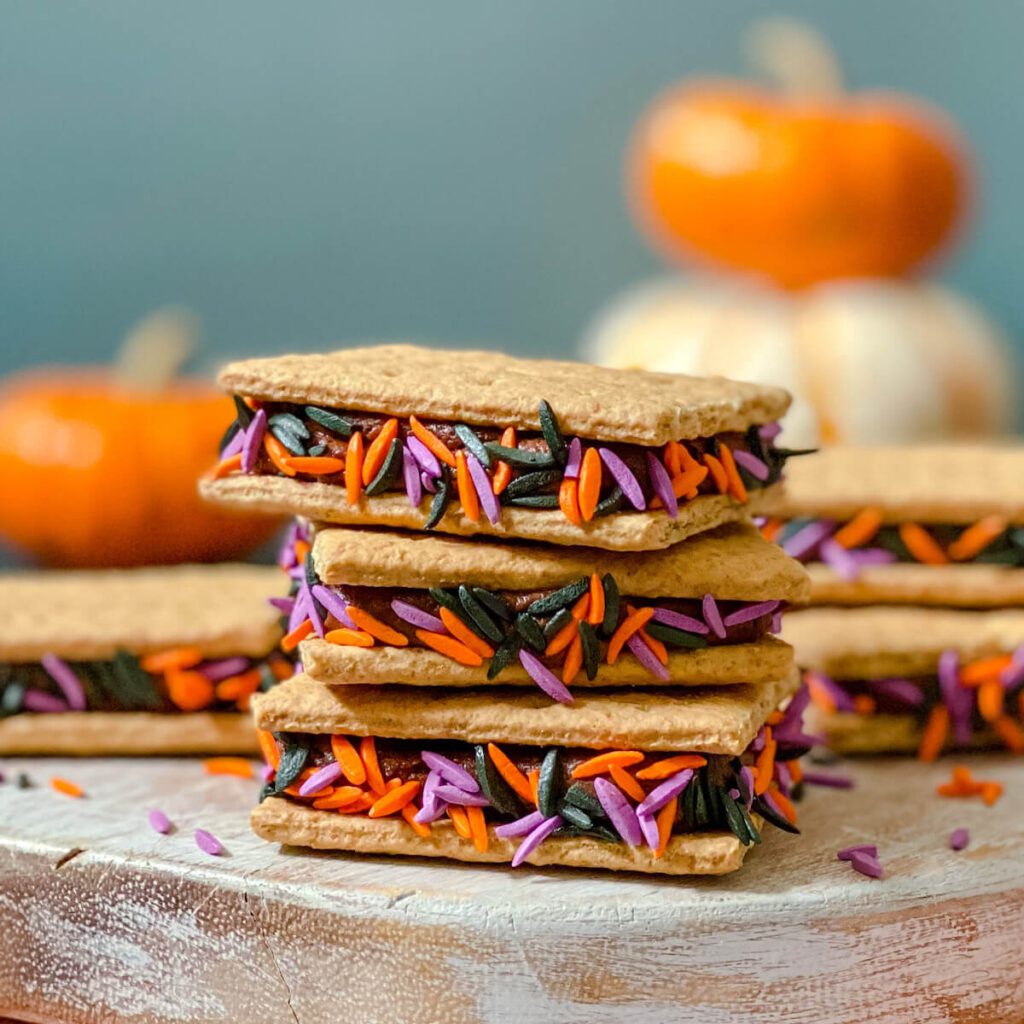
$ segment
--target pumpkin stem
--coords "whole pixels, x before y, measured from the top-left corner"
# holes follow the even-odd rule
[[[129,390],[159,391],[168,386],[177,375],[194,350],[199,331],[199,318],[189,310],[175,307],[166,307],[149,314],[130,329],[121,346],[113,368],[113,376],[117,385]]]
[[[792,96],[835,97],[844,91],[842,70],[835,52],[824,35],[806,23],[797,19],[779,16],[762,19],[753,23],[744,35],[743,48],[751,64],[777,83],[782,91]]]

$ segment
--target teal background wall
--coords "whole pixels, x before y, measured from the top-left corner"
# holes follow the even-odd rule
[[[751,19],[777,10],[807,18],[833,38],[853,87],[886,85],[931,97],[958,118],[978,151],[983,194],[974,229],[944,274],[982,302],[1019,341],[1024,335],[1018,240],[1023,229],[1024,5],[1017,0],[831,0],[773,5],[744,0],[410,0],[269,2],[265,0],[179,0],[175,2],[5,0],[0,13],[0,372],[37,361],[104,359],[130,322],[157,305],[181,302],[202,315],[210,357],[320,346],[341,338],[403,336],[484,341],[528,352],[570,352],[589,317],[615,293],[659,267],[632,230],[621,201],[620,156],[633,117],[660,88],[686,73],[741,71],[738,36]]]

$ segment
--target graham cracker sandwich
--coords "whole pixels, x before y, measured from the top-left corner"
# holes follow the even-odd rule
[[[796,461],[787,473],[786,491],[766,496],[768,517],[760,522],[766,537],[781,543],[785,551],[809,565],[814,604],[905,604],[987,608],[1024,604],[1024,445],[947,445],[943,446],[832,447]]]
[[[281,634],[276,612],[267,605],[267,596],[284,590],[280,572],[272,567],[226,564],[120,570],[7,573],[0,582],[0,754],[58,754],[71,755],[207,753],[247,753],[257,750],[247,705],[252,694],[292,674],[292,664],[275,649]]]
[[[301,527],[291,533],[291,557],[282,560],[294,577],[292,604],[287,606],[285,650],[298,643],[301,662],[309,676],[333,684],[401,684],[412,686],[536,685],[555,701],[572,702],[570,687],[692,685],[765,681],[784,676],[792,665],[792,650],[776,638],[783,608],[806,601],[809,586],[802,566],[760,536],[751,524],[725,524],[663,551],[637,553],[483,541],[421,534],[336,527],[318,528],[311,547]]]
[[[1024,610],[989,611],[875,606],[860,608],[812,608],[787,614],[782,635],[793,644],[811,699],[811,732],[821,733],[830,747],[841,752],[916,752],[925,760],[932,760],[944,750],[1003,745],[1017,753],[1024,751]]]
[[[442,351],[407,345],[378,345],[323,354],[293,355],[231,363],[220,373],[220,384],[235,397],[237,417],[225,436],[218,465],[200,487],[204,497],[223,504],[297,515],[322,522],[494,536],[618,550],[656,550],[727,521],[744,518],[779,481],[788,451],[775,446],[779,420],[791,401],[784,390],[762,385],[513,357],[494,352]]]
[[[510,688],[458,692],[421,688],[411,695],[396,688],[334,688],[298,677],[253,700],[259,738],[272,775],[250,820],[263,839],[294,846],[379,854],[442,857],[465,861],[570,866],[671,874],[723,874],[737,869],[766,822],[786,831],[797,832],[792,797],[800,776],[797,760],[811,745],[799,722],[806,695],[798,694],[796,672],[762,684],[690,691],[683,697],[667,689],[638,696],[623,691],[582,693],[572,709],[550,704],[541,693]]]

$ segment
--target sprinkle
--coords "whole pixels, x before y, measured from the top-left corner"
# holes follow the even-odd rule
[[[347,602],[334,590],[321,584],[316,584],[311,589],[312,596],[343,626],[353,630],[357,628],[355,624],[347,614]]]
[[[482,659],[493,657],[495,651],[493,647],[481,638],[457,615],[448,608],[442,605],[439,609],[441,620],[447,630],[458,641]]]
[[[421,472],[420,477],[421,483],[424,491],[431,494],[437,494],[437,487],[436,478],[432,478],[425,472]]]
[[[456,484],[459,500],[464,514],[471,522],[478,522],[480,513],[480,504],[478,494],[471,477],[466,452],[461,449],[456,452]]]
[[[242,657],[233,657],[215,661],[205,662],[197,667],[198,671],[211,681],[217,682],[245,672],[250,666],[249,659]]]
[[[287,461],[291,454],[278,438],[271,433],[265,433],[263,437],[263,447],[274,466],[281,474],[290,477],[296,476],[296,470],[292,469]]]
[[[622,459],[609,448],[603,447],[597,450],[601,459],[629,502],[633,505],[634,509],[642,512],[646,507],[646,500],[639,483],[633,473]]]
[[[546,819],[531,832],[526,837],[518,847],[511,861],[511,867],[517,867],[561,825],[563,820],[560,815],[555,815]]]
[[[409,421],[410,428],[417,439],[438,459],[452,468],[456,468],[456,456],[435,434],[422,424],[416,416],[410,416]],[[440,466],[438,471],[435,475],[440,475]]]
[[[817,786],[840,789],[849,789],[854,788],[855,784],[853,779],[847,776],[833,775],[818,772],[804,771],[802,777],[802,781],[807,784]]]
[[[75,711],[84,711],[87,705],[84,689],[81,682],[69,665],[52,653],[45,653],[40,660],[43,668],[58,685],[62,691],[69,708]]]
[[[687,768],[693,769],[705,766],[707,762],[705,757],[695,754],[681,754],[664,758],[636,772],[636,778],[646,780],[656,780],[665,778]]]
[[[613,765],[622,768],[633,766],[643,761],[645,756],[642,752],[634,750],[627,750],[623,751],[612,751],[596,755],[582,762],[571,771],[571,779],[576,780],[588,778],[603,774]]]
[[[754,620],[773,613],[782,602],[776,601],[765,601],[748,605],[727,616],[723,620],[724,627],[728,628]]]
[[[343,627],[329,631],[325,636],[326,642],[342,646],[352,646],[367,649],[375,646],[374,638],[369,634],[361,630]]]
[[[367,633],[375,639],[387,644],[400,647],[408,646],[409,642],[408,637],[385,624],[369,613],[353,605],[349,605],[347,611],[349,618],[355,623],[357,628]]]
[[[307,778],[299,787],[299,796],[306,797],[334,783],[342,774],[342,767],[338,762],[334,761],[323,766]]]
[[[860,575],[863,564],[850,552],[832,538],[825,538],[819,546],[819,558],[827,565],[843,580],[852,581]]]
[[[870,507],[862,510],[852,519],[835,532],[833,538],[838,544],[847,549],[860,548],[875,537],[883,522],[883,511],[877,508]]]
[[[323,639],[325,634],[324,624],[319,610],[311,592],[308,582],[303,580],[301,587],[301,592],[305,595],[304,606],[308,613],[309,620],[313,626],[313,628],[319,638]]]
[[[1007,530],[1009,524],[1005,517],[998,515],[990,515],[978,521],[961,532],[958,538],[948,546],[948,556],[955,561],[962,561],[974,558]]]
[[[487,751],[496,769],[504,780],[524,802],[528,804],[535,801],[527,778],[502,750],[493,743],[488,743]]]
[[[751,452],[741,449],[737,449],[732,452],[735,462],[759,481],[766,481],[770,475],[770,470],[767,464]]]
[[[710,633],[709,627],[703,622],[690,616],[664,608],[656,607],[652,616],[653,620],[687,632],[703,635]]]
[[[363,488],[362,474],[364,462],[364,444],[362,431],[355,431],[347,443],[345,461],[345,474],[346,500],[349,505],[358,504]]]
[[[163,811],[154,808],[148,812],[147,819],[151,828],[157,832],[163,834],[169,833],[172,827],[172,823],[168,817]]]
[[[609,768],[609,774],[613,782],[627,795],[635,801],[642,801],[646,795],[645,791],[639,782],[623,768],[613,763]]]
[[[770,442],[777,438],[782,431],[781,424],[777,421],[763,425],[758,428],[758,433],[762,441]]]
[[[512,467],[508,462],[498,460],[491,483],[493,495],[501,495],[511,483],[513,474]],[[500,443],[502,447],[513,449],[517,448],[516,430],[512,427],[506,427],[501,436]]]
[[[849,861],[855,854],[859,854],[877,858],[878,854],[877,845],[871,844],[861,844],[847,847],[842,849],[837,852],[837,859],[841,861]]]
[[[813,551],[833,530],[835,524],[830,520],[817,520],[800,529],[782,543],[783,550],[793,558],[802,559],[810,556]]]
[[[579,478],[582,459],[582,442],[578,437],[574,437],[570,442],[568,450],[568,455],[564,473],[564,478],[574,480]]]
[[[637,815],[638,824],[644,840],[652,851],[656,851],[660,840],[660,835],[657,821],[655,815]]]
[[[243,473],[250,474],[255,470],[259,448],[267,429],[267,417],[264,410],[260,409],[253,418],[247,430],[241,449],[241,460],[240,467]]]
[[[65,712],[69,710],[68,706],[62,699],[43,691],[31,689],[25,692],[22,699],[22,708],[27,711],[41,713],[54,713]]]
[[[640,632],[636,632],[625,642],[631,652],[649,673],[662,682],[668,682],[671,678],[671,674],[658,658],[649,643]]]
[[[430,478],[438,478],[441,474],[441,465],[437,458],[421,440],[414,435],[408,435],[405,441],[407,449],[424,473]]]
[[[652,814],[663,807],[671,798],[679,795],[686,789],[694,775],[694,769],[684,769],[671,777],[651,791],[637,809],[638,813]]]
[[[960,667],[959,656],[956,650],[948,649],[940,654],[937,665],[937,673],[942,700],[947,710],[955,742],[961,745],[970,744],[972,734],[973,700],[971,693],[960,685]]]
[[[641,842],[642,833],[637,813],[619,788],[612,782],[602,777],[597,777],[594,783],[595,792],[604,810],[617,832],[629,846],[637,846]]]
[[[949,840],[949,845],[952,850],[956,851],[960,851],[966,848],[969,844],[970,839],[968,829],[964,828],[957,828],[951,834]]]
[[[868,684],[874,692],[887,699],[908,707],[920,707],[924,702],[924,695],[920,686],[906,679],[892,678],[870,680]]]
[[[301,641],[311,634],[314,630],[312,622],[307,619],[293,630],[288,633],[280,642],[281,649],[287,653],[295,649]],[[329,638],[330,634],[326,636]]]
[[[539,811],[535,811],[516,820],[496,827],[494,831],[496,836],[503,839],[513,838],[530,833],[546,820]]]
[[[430,751],[421,751],[421,760],[432,770],[438,773],[440,777],[466,793],[475,794],[480,793],[480,787],[476,779],[466,770],[448,758]]]
[[[898,529],[899,537],[910,554],[921,563],[934,565],[947,564],[949,559],[942,548],[924,528],[915,523],[900,523]]]
[[[308,603],[310,599],[310,590],[305,584],[305,575],[303,567],[299,567],[296,571],[301,574],[303,582],[298,590],[294,604],[288,620],[287,628],[290,633],[311,616],[309,614]]]
[[[410,506],[414,508],[418,507],[422,499],[423,489],[418,464],[407,448],[404,448],[402,454],[402,463],[403,479]]]
[[[868,877],[879,879],[883,877],[884,871],[883,867],[876,857],[861,853],[854,853],[850,858],[850,863],[854,870]]]
[[[68,780],[58,777],[53,777],[50,781],[53,789],[62,794],[74,798],[81,798],[85,796],[84,790],[78,785]]]
[[[437,785],[435,791],[437,798],[449,804],[459,806],[475,806],[482,807],[489,806],[490,802],[487,798],[480,794],[469,793],[459,787],[445,783]]]
[[[470,452],[466,457],[470,478],[475,489],[481,506],[490,523],[495,524],[499,521],[501,514],[501,508],[497,498],[493,492],[491,482],[484,467],[478,458]]]
[[[720,613],[718,609],[717,603],[712,595],[709,593],[704,595],[702,602],[702,610],[705,621],[712,632],[721,639],[726,639],[726,630]]]
[[[577,493],[580,512],[583,520],[588,522],[593,519],[600,496],[602,481],[602,462],[597,450],[593,448],[588,448],[583,455],[579,475]]]
[[[942,705],[936,705],[931,711],[922,732],[918,753],[918,757],[921,761],[928,762],[934,761],[942,750],[949,727],[950,718],[949,709]]]
[[[195,829],[194,834],[195,843],[200,850],[212,856],[219,856],[223,851],[223,847],[219,840],[211,833],[203,829]]]
[[[647,452],[646,457],[648,473],[654,491],[671,519],[676,519],[678,515],[678,502],[674,492],[671,478],[661,461],[651,452]]]
[[[233,776],[243,778],[252,778],[253,772],[253,765],[249,759],[242,757],[214,757],[203,760],[203,768],[207,774],[212,775]]]
[[[361,738],[359,746],[359,754],[365,768],[367,780],[372,791],[378,795],[385,792],[385,786],[379,765],[373,736]]]
[[[421,783],[417,780],[413,780],[397,785],[378,798],[368,809],[369,818],[385,817],[398,812],[412,801],[421,788]]]
[[[520,662],[527,673],[543,692],[559,703],[572,703],[574,699],[566,686],[533,654],[525,649],[520,649],[518,656]]]
[[[483,657],[478,653],[460,641],[452,637],[431,632],[425,629],[417,629],[414,634],[421,642],[439,653],[451,658],[461,664],[471,667],[476,667],[483,664]]]
[[[411,625],[437,633],[443,633],[445,629],[444,624],[441,619],[428,612],[398,598],[391,601],[391,608],[396,616]]]
[[[220,453],[220,459],[223,461],[231,460],[240,455],[246,436],[246,431],[243,429],[237,429]],[[237,467],[240,468],[240,459]]]
[[[607,664],[615,664],[622,648],[628,640],[651,620],[654,614],[654,609],[650,607],[645,607],[640,609],[628,611],[627,616],[617,628],[610,639],[606,655]]]
[[[748,492],[740,474],[739,475],[731,448],[722,442],[719,446],[719,457],[728,481],[728,491],[740,504],[748,501]]]

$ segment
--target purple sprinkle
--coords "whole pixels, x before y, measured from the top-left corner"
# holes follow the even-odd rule
[[[660,499],[669,517],[675,520],[678,516],[678,502],[674,492],[672,481],[667,470],[660,460],[652,452],[647,452],[646,457],[649,476],[655,493]]]
[[[717,606],[717,603],[712,595],[709,593],[704,595],[702,602],[702,610],[705,621],[710,629],[719,639],[726,639],[726,630],[720,613]]]
[[[727,616],[723,620],[723,625],[727,628],[755,620],[764,616],[772,614],[782,603],[777,600],[772,601],[765,601],[748,605]]]
[[[800,529],[782,543],[783,550],[792,557],[800,559],[810,556],[819,543],[832,533],[835,525],[832,520],[817,520]]]
[[[429,478],[435,479],[441,476],[441,466],[435,455],[419,439],[410,433],[406,439],[406,445],[415,460]]]
[[[861,844],[847,847],[842,849],[837,852],[837,859],[841,861],[847,861],[857,854],[866,855],[877,858],[878,852],[877,845],[871,844]]]
[[[782,612],[781,609],[773,614],[769,628],[769,632],[773,634],[777,634],[781,632],[782,628]]]
[[[340,594],[328,587],[318,583],[312,587],[312,595],[344,628],[357,629],[356,625],[347,614],[347,605]]]
[[[424,491],[431,494],[436,494],[437,488],[434,478],[431,478],[425,471],[421,471],[420,476],[420,480]]]
[[[250,660],[243,657],[232,657],[215,661],[207,662],[198,667],[198,671],[210,681],[217,682],[239,674],[247,670],[250,665]]]
[[[752,476],[759,481],[765,481],[770,475],[770,469],[766,463],[749,451],[737,448],[733,450],[733,456],[736,463],[748,472]]]
[[[25,692],[22,699],[22,708],[27,711],[41,713],[52,713],[65,712],[69,710],[65,701],[60,698],[40,690],[30,689]]]
[[[569,479],[577,479],[579,475],[582,457],[582,442],[577,436],[571,440],[569,445],[567,461],[564,473],[564,478]]]
[[[868,877],[878,879],[883,877],[884,871],[883,867],[876,857],[860,853],[854,853],[850,858],[850,863],[853,868],[860,873]]]
[[[511,822],[498,826],[493,830],[496,836],[503,839],[516,837],[530,833],[546,820],[540,811],[536,811]]]
[[[260,770],[260,774],[263,781],[269,781],[275,774],[275,770],[271,764],[264,764]]]
[[[665,682],[669,681],[671,677],[667,667],[663,665],[654,652],[638,631],[627,640],[627,645],[633,654],[649,673],[659,680]]]
[[[842,580],[849,581],[855,580],[860,574],[862,565],[846,548],[830,537],[823,540],[819,546],[819,556],[822,562],[829,566]]]
[[[851,550],[847,553],[862,567],[890,564],[897,560],[895,553],[883,548],[861,548]]]
[[[658,825],[655,817],[651,815],[638,815],[637,817],[641,832],[646,843],[651,850],[657,850],[660,840]]]
[[[479,459],[471,453],[466,453],[466,460],[472,482],[478,496],[480,505],[491,524],[495,524],[499,521],[501,514],[501,508],[497,497],[493,492],[491,481]]]
[[[1024,680],[1024,644],[1015,650],[1012,655],[1011,663],[1000,675],[1000,681],[1005,690],[1016,689]]]
[[[450,804],[462,806],[485,807],[490,805],[489,799],[480,794],[473,794],[453,785],[442,783],[437,786],[435,792],[436,798]]]
[[[334,783],[342,774],[342,767],[338,762],[332,761],[315,772],[299,786],[299,796],[306,797],[325,787]]]
[[[653,621],[662,623],[684,631],[700,635],[706,635],[709,631],[708,626],[703,622],[687,615],[664,608],[656,607],[653,616]]]
[[[149,824],[157,833],[166,834],[170,831],[172,826],[169,818],[164,812],[158,809],[153,809],[148,812],[147,818]]]
[[[562,818],[558,814],[546,819],[531,832],[526,837],[516,850],[511,862],[511,867],[517,867],[546,839],[562,824]]]
[[[639,846],[643,836],[636,811],[616,784],[602,777],[594,779],[594,789],[600,803],[616,831],[629,846]]]
[[[690,769],[684,769],[664,781],[647,795],[637,808],[638,813],[650,815],[658,811],[674,797],[682,793],[687,787],[694,775],[694,771]]]
[[[391,608],[396,616],[414,627],[426,629],[431,632],[440,633],[445,632],[445,626],[441,619],[428,612],[398,598],[391,601]]]
[[[246,432],[241,453],[241,468],[243,473],[251,474],[255,468],[260,445],[266,432],[267,424],[267,417],[265,411],[261,408],[255,415]]]
[[[803,780],[805,784],[816,786],[840,789],[853,789],[855,784],[853,779],[846,776],[834,775],[818,772],[813,772],[805,771],[803,775]]]
[[[627,499],[637,511],[643,511],[646,507],[646,501],[641,488],[635,476],[622,459],[610,449],[602,447],[598,449],[600,457]]]
[[[268,599],[268,603],[283,614],[290,615],[294,607],[295,602],[294,598],[288,597],[272,597]]]
[[[542,691],[554,700],[560,703],[573,703],[574,699],[570,691],[535,655],[524,648],[520,650],[518,657],[520,662],[525,670]]]
[[[291,632],[309,617],[307,605],[310,595],[309,590],[303,585],[298,592],[289,619],[287,626],[287,632]]]
[[[837,682],[822,672],[815,671],[810,673],[820,686],[828,692],[838,711],[847,712],[855,711],[854,701],[850,694]]]
[[[245,440],[246,430],[240,429],[236,431],[220,453],[221,460],[226,460],[241,452]]]
[[[300,594],[304,594],[305,606],[309,618],[317,635],[320,639],[324,639],[325,631],[324,624],[315,600],[310,590],[308,582],[304,580],[300,589]]]
[[[62,660],[50,652],[42,656],[41,661],[42,666],[47,673],[58,685],[62,691],[70,709],[77,711],[84,711],[87,705],[83,686],[74,671]]]
[[[869,680],[868,685],[873,692],[889,700],[908,707],[920,707],[924,702],[924,695],[920,686],[906,679],[892,678]]]
[[[219,856],[223,851],[223,846],[216,837],[209,832],[203,829],[196,829],[194,833],[195,842],[199,849],[212,856]]]
[[[740,771],[740,775],[743,781],[743,790],[747,795],[745,803],[748,811],[751,810],[754,797],[754,775],[751,767],[747,766],[743,766]]]
[[[761,426],[758,431],[760,438],[764,441],[772,441],[781,433],[782,429],[781,424],[776,421]]]
[[[445,812],[447,805],[444,801],[439,799],[436,792],[437,788],[442,783],[441,776],[435,771],[430,771],[424,783],[422,791],[422,806],[415,816],[417,823],[428,824],[440,818]]]
[[[951,833],[949,840],[950,848],[955,851],[959,851],[965,849],[968,845],[970,840],[969,831],[965,828],[958,828]]]
[[[959,656],[956,650],[947,649],[939,656],[937,672],[942,700],[949,712],[954,740],[961,745],[969,745],[972,737],[972,723],[974,699],[970,691],[960,685],[959,678]]]
[[[480,792],[480,786],[474,777],[466,770],[448,758],[430,751],[421,751],[421,760],[433,771],[437,772],[440,777],[466,793],[475,794]]]
[[[293,580],[301,580],[305,578],[305,568],[297,564],[287,572],[288,576]]]
[[[403,477],[406,491],[411,507],[417,508],[422,500],[423,488],[418,464],[407,448],[403,448],[402,454],[403,466]]]

